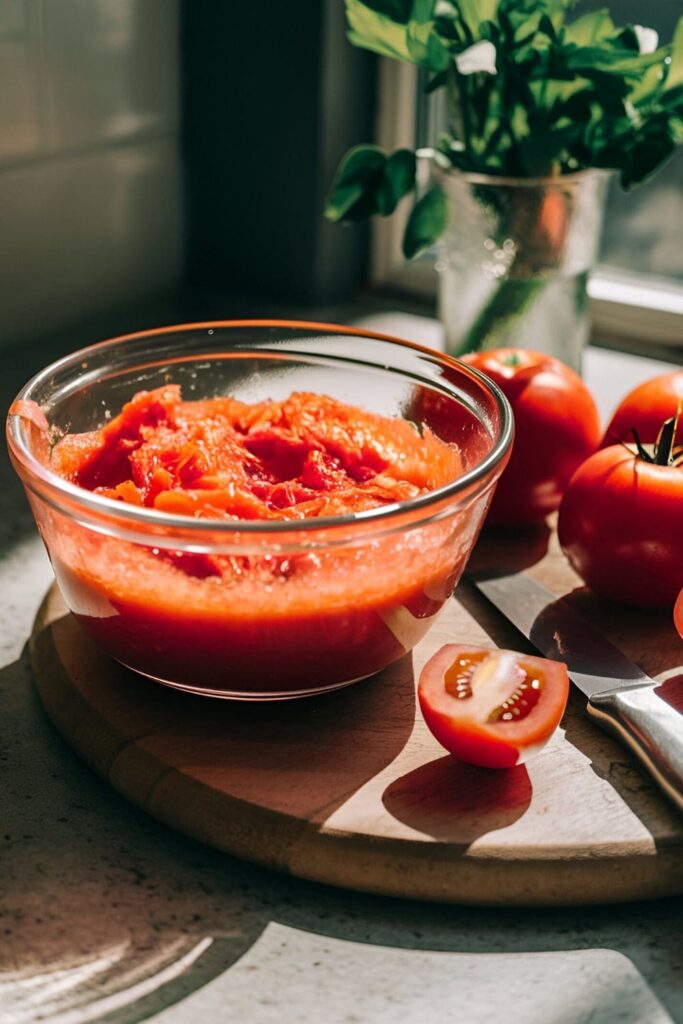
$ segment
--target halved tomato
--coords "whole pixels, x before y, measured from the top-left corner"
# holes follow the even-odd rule
[[[542,748],[558,726],[565,709],[569,688],[566,666],[558,662],[505,650],[450,644],[441,648],[423,667],[418,686],[418,699],[427,725],[439,743],[459,759],[472,764],[495,768],[507,768],[523,762]]]

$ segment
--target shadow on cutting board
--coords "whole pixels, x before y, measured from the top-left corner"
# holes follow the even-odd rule
[[[220,847],[220,832],[211,832],[212,822],[201,823],[201,809],[183,808],[174,787],[180,773],[205,794],[218,793],[233,801],[252,803],[278,817],[277,827],[287,829],[282,816],[291,823],[291,835],[280,837],[285,844],[298,841],[300,830],[310,823],[322,823],[334,810],[396,758],[409,739],[415,720],[415,691],[411,657],[406,656],[363,683],[301,701],[240,703],[187,695],[152,683],[114,662],[85,635],[71,614],[62,614],[34,633],[32,661],[44,707],[73,748],[101,775],[128,798],[169,823]],[[190,828],[180,817],[184,812],[194,824]]]
[[[506,771],[495,771],[465,764],[448,755],[422,765],[391,783],[383,793],[383,804],[388,812],[411,828],[454,846],[463,854],[477,838],[510,825],[523,815],[531,802],[532,786],[525,766],[521,765]]]
[[[633,661],[633,679],[641,679],[641,670],[652,676],[669,676],[654,689],[659,697],[680,712],[683,708],[683,675],[677,671],[683,659],[683,645],[670,642],[673,629],[670,610],[644,609],[617,605],[599,597],[584,587],[577,587],[561,599],[571,606],[589,623],[606,636]],[[662,821],[671,814],[671,806],[649,775],[625,746],[590,719],[585,709],[587,699],[572,686],[570,701],[562,723],[567,740],[585,755],[596,775],[609,783],[651,834],[656,847],[661,845],[658,838],[662,831]],[[541,634],[553,626],[552,604],[547,610],[549,625],[544,625],[545,612],[536,620]],[[588,655],[584,671],[593,671]],[[616,687],[622,681],[620,676],[613,679]]]

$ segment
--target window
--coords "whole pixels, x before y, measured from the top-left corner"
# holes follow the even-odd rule
[[[625,195],[615,180],[613,184],[606,214],[600,263],[591,277],[589,288],[595,335],[605,340],[621,340],[637,347],[637,341],[683,347],[683,146],[650,182]],[[389,150],[404,146],[427,146],[446,122],[443,93],[425,96],[416,68],[393,61],[381,62],[378,143]],[[399,209],[395,216],[375,225],[373,272],[375,283],[388,284],[422,295],[433,295],[436,286],[432,255],[407,265],[401,254],[401,239],[407,211]],[[680,0],[655,0],[644,12],[641,0],[619,0],[619,21],[639,23],[644,20],[665,39],[670,39],[680,10]],[[581,5],[583,10],[604,5],[593,2]]]

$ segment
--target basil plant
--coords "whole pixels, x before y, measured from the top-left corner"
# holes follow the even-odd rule
[[[523,177],[555,177],[589,168],[611,169],[618,172],[626,189],[650,177],[683,140],[683,17],[678,23],[672,42],[660,46],[656,31],[639,25],[617,26],[606,9],[574,16],[572,0],[345,0],[348,36],[352,44],[425,69],[427,91],[446,90],[450,128],[434,141],[435,160],[443,167],[496,176]],[[389,216],[404,197],[415,193],[416,153],[403,148],[389,155],[374,145],[360,145],[346,154],[336,172],[325,213],[332,221],[353,222],[375,215]],[[432,244],[447,227],[447,198],[436,184],[415,201],[402,238],[405,257],[412,258]]]

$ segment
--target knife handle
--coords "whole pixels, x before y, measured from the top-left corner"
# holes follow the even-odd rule
[[[683,716],[671,705],[657,695],[655,686],[647,685],[616,691],[609,691],[595,696],[588,702],[588,712],[605,728],[617,734],[618,738],[630,748],[669,799],[683,812]]]

